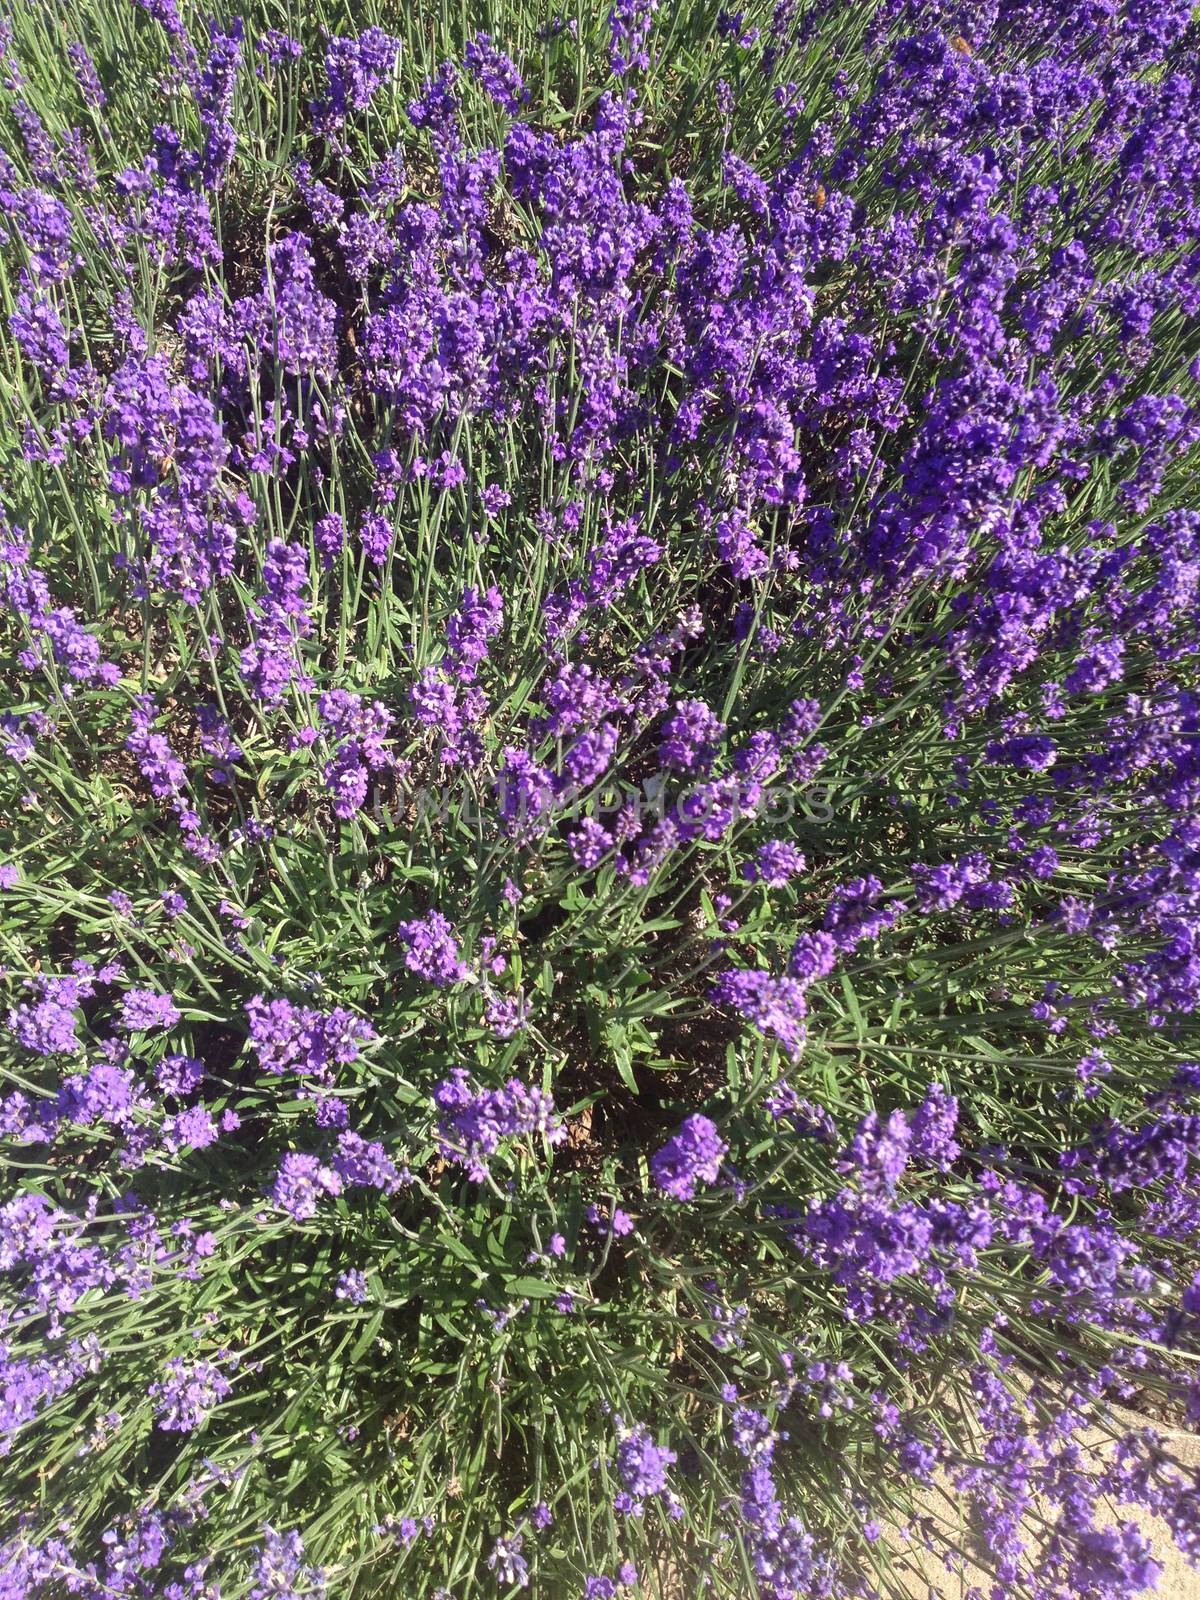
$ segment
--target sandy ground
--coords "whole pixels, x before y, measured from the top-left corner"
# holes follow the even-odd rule
[[[1156,1595],[1161,1600],[1200,1600],[1200,1572],[1185,1562],[1165,1525],[1156,1518],[1136,1512],[1133,1508],[1113,1506],[1112,1521],[1133,1521],[1144,1531],[1150,1541],[1154,1556],[1163,1568],[1156,1590],[1144,1591],[1147,1596]],[[908,1552],[918,1571],[908,1578],[909,1591],[914,1600],[961,1600],[967,1590],[976,1584],[986,1597],[991,1589],[987,1575],[978,1569],[969,1569],[963,1574],[948,1574],[935,1559],[909,1545]],[[1155,1423],[1159,1432],[1169,1439],[1180,1462],[1185,1466],[1200,1469],[1200,1434],[1184,1433]],[[1106,1437],[1098,1433],[1091,1437],[1085,1436],[1079,1442],[1101,1451]],[[944,1522],[947,1502],[941,1498],[936,1506],[929,1507]],[[1132,1426],[1144,1425],[1143,1419],[1127,1413],[1121,1418]],[[964,1527],[961,1543],[969,1548],[971,1541],[970,1530]]]
[[[878,1571],[863,1574],[867,1580],[879,1586],[880,1592],[896,1597],[906,1593],[910,1600],[962,1600],[973,1587],[988,1600],[1008,1600],[1008,1594],[994,1593],[990,1576],[981,1568],[968,1566],[963,1572],[948,1573],[937,1557],[922,1549],[916,1540],[906,1541],[884,1536],[897,1560],[887,1561],[888,1579],[885,1583]],[[1145,1600],[1200,1600],[1200,1570],[1187,1565],[1166,1526],[1159,1519],[1138,1513],[1132,1506],[1108,1504],[1104,1521],[1114,1524],[1132,1521],[1147,1535],[1154,1556],[1162,1568],[1156,1589],[1142,1591]],[[1114,1419],[1130,1429],[1150,1426],[1167,1441],[1180,1466],[1200,1471],[1200,1433],[1188,1433],[1113,1406]],[[953,1507],[963,1502],[947,1487],[933,1489],[916,1507],[917,1513],[927,1515],[952,1537],[958,1549],[977,1548],[977,1530],[967,1526],[965,1515],[955,1538],[950,1531],[954,1528]],[[709,1592],[704,1578],[697,1572],[687,1575],[670,1568],[658,1571],[648,1590],[658,1600],[703,1600]],[[1113,1437],[1099,1430],[1078,1436],[1078,1443],[1101,1458]]]

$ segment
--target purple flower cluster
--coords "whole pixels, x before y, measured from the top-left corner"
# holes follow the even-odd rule
[[[44,1056],[75,1053],[82,1047],[76,1032],[76,1010],[82,1000],[91,994],[91,984],[74,978],[41,977],[33,981],[37,1000],[21,1002],[11,1008],[8,1015],[8,1028],[22,1048]]]
[[[72,607],[55,605],[44,573],[29,565],[30,546],[20,528],[10,526],[0,512],[0,606],[20,622],[28,642],[18,655],[18,663],[27,672],[60,670],[77,683],[95,681],[111,686],[119,680],[119,668],[102,660],[100,642],[81,625]]]
[[[327,1013],[294,1004],[285,998],[267,999],[257,995],[245,1005],[248,1027],[248,1042],[262,1069],[273,1074],[292,1072],[329,1080],[334,1068],[357,1060],[361,1047],[377,1036],[369,1021],[339,1007]]]
[[[312,630],[303,599],[308,581],[306,554],[301,546],[273,539],[268,545],[263,565],[264,592],[256,601],[250,611],[251,642],[241,652],[241,672],[253,696],[271,705],[279,701],[290,684],[311,689],[312,681],[302,670],[297,653],[298,642]]]
[[[519,73],[511,58],[496,46],[488,34],[480,33],[466,45],[463,58],[465,66],[479,81],[490,97],[510,115],[515,115],[529,97]]]
[[[319,1203],[326,1195],[335,1195],[341,1192],[342,1185],[340,1177],[332,1167],[324,1164],[315,1155],[292,1152],[284,1156],[271,1189],[271,1196],[275,1203],[297,1221],[309,1220],[316,1215]]]
[[[371,26],[357,36],[330,38],[325,50],[326,94],[311,107],[314,125],[323,132],[333,133],[341,127],[350,112],[365,110],[395,67],[401,48],[400,41],[386,34],[380,27]]]
[[[158,1427],[166,1431],[191,1432],[202,1424],[211,1412],[231,1392],[230,1382],[214,1363],[202,1360],[189,1364],[179,1358],[174,1358],[166,1363],[163,1377],[152,1384],[149,1393],[154,1404]]]
[[[144,989],[130,989],[122,998],[121,1025],[127,1032],[143,1032],[158,1029],[170,1029],[179,1021],[181,1014],[170,995]]]
[[[248,1600],[317,1600],[327,1592],[327,1586],[324,1570],[313,1567],[304,1561],[304,1544],[298,1532],[293,1530],[283,1535],[268,1525],[263,1528],[263,1541],[256,1551],[253,1586],[249,1590]]]
[[[155,729],[160,713],[152,695],[143,695],[135,698],[130,714],[131,731],[125,741],[125,747],[135,758],[142,776],[153,795],[158,799],[168,801],[175,814],[188,851],[201,861],[211,864],[220,856],[220,849],[215,840],[203,828],[201,817],[188,792],[187,768],[175,753],[167,736]]]
[[[395,766],[395,758],[386,743],[393,719],[390,713],[378,700],[367,706],[359,696],[344,690],[331,690],[318,696],[318,712],[322,734],[333,747],[333,753],[323,768],[324,784],[331,794],[334,814],[343,820],[354,815],[363,807],[372,775],[382,773]]]
[[[641,1514],[645,1499],[663,1496],[672,1499],[669,1492],[669,1469],[678,1460],[676,1452],[656,1444],[646,1427],[634,1427],[622,1438],[617,1448],[617,1468],[624,1487],[617,1497],[616,1510],[628,1514]]]
[[[462,982],[470,975],[470,967],[460,958],[459,949],[449,922],[439,911],[431,911],[425,917],[400,923],[397,931],[403,948],[406,969],[438,988]]]
[[[768,971],[732,970],[720,974],[709,991],[714,1000],[731,1008],[764,1037],[777,1040],[790,1058],[795,1060],[802,1051],[805,1039],[805,1019],[807,1015],[806,985],[793,976],[774,977]]]
[[[693,1200],[698,1185],[716,1184],[728,1148],[711,1120],[701,1114],[693,1114],[683,1121],[679,1131],[651,1157],[650,1168],[655,1184],[665,1193],[681,1201]]]
[[[872,0],[861,10],[769,0],[734,13],[627,0],[465,36],[452,7],[399,37],[267,6],[252,19],[140,0],[117,21],[86,0],[74,42],[21,13],[0,22],[0,274],[5,292],[0,607],[8,667],[0,716],[6,1068],[0,1103],[0,1446],[8,1480],[0,1594],[291,1600],[345,1583],[427,1596],[495,1586],[610,1597],[638,1582],[614,1526],[673,1565],[670,1524],[703,1532],[704,1584],[759,1600],[860,1600],[905,1539],[975,1584],[928,1505],[935,1479],[965,1508],[993,1591],[1041,1600],[1127,1600],[1159,1573],[1134,1507],[1200,1560],[1198,1488],[1148,1422],[1091,1452],[1090,1421],[1146,1397],[1200,1421],[1200,1068],[1185,1058],[1200,1007],[1200,516],[1190,500],[1200,442],[1200,25],[1188,1]]]
[[[541,1135],[553,1146],[565,1140],[566,1130],[557,1117],[551,1097],[540,1089],[529,1089],[514,1078],[499,1090],[472,1089],[467,1071],[459,1067],[437,1085],[432,1099],[439,1113],[438,1142],[444,1156],[465,1166],[469,1177],[477,1183],[487,1179],[489,1158],[499,1150],[502,1142],[525,1135]]]

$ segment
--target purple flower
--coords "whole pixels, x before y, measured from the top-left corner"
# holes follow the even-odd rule
[[[555,797],[555,784],[549,772],[534,761],[527,752],[514,747],[504,749],[504,764],[496,781],[500,817],[508,833],[519,842],[529,840],[545,829]]]
[[[62,1116],[79,1125],[90,1125],[100,1119],[124,1125],[129,1119],[135,1105],[146,1105],[136,1097],[133,1074],[130,1070],[108,1062],[98,1062],[82,1074],[65,1079],[59,1091],[56,1109]]]
[[[303,52],[301,44],[281,30],[270,28],[255,43],[256,50],[267,57],[268,61],[273,67],[290,60],[299,60]]]
[[[320,519],[314,524],[313,533],[314,543],[323,565],[328,569],[341,553],[345,542],[345,527],[342,516],[332,513]]]
[[[323,1095],[317,1101],[315,1116],[316,1125],[321,1128],[345,1128],[348,1124],[348,1106],[337,1096]]]
[[[1055,743],[1045,736],[1033,735],[1019,735],[1006,740],[990,742],[986,749],[987,761],[996,764],[1007,764],[1024,771],[1041,772],[1053,766],[1057,758]]]
[[[222,33],[215,23],[209,24],[211,49],[206,65],[193,82],[193,94],[201,123],[206,131],[200,182],[207,188],[219,187],[233,158],[236,146],[236,135],[232,119],[233,103],[245,26],[240,18],[233,18],[228,33]]]
[[[0,519],[0,606],[23,619],[33,644],[18,656],[19,664],[30,672],[45,667],[47,646],[54,663],[76,682],[96,682],[110,686],[119,680],[119,668],[102,660],[99,641],[79,623],[72,607],[55,606],[44,573],[29,565],[30,547],[19,527],[10,528]]]
[[[663,766],[679,771],[705,773],[709,771],[716,757],[725,728],[704,702],[695,699],[677,701],[674,712],[663,725],[659,749],[659,758]]]
[[[464,1164],[473,1181],[484,1181],[488,1172],[487,1159],[498,1151],[501,1141],[527,1134],[539,1134],[555,1145],[566,1137],[566,1131],[558,1120],[551,1097],[538,1089],[528,1089],[515,1078],[499,1090],[471,1090],[467,1071],[455,1068],[450,1077],[438,1084],[433,1097],[440,1114],[438,1135],[443,1154]]]
[[[859,1183],[864,1192],[871,1192],[878,1188],[893,1192],[907,1166],[910,1152],[911,1134],[908,1120],[902,1111],[894,1111],[885,1123],[881,1123],[878,1114],[872,1111],[862,1119],[850,1145],[843,1153],[840,1163],[841,1170],[857,1173]]]
[[[334,814],[344,819],[355,815],[365,802],[371,777],[394,768],[397,761],[387,742],[393,718],[391,714],[378,700],[368,705],[357,694],[336,689],[318,696],[318,712],[326,739],[334,741],[334,754],[324,767],[323,775],[326,788],[332,794]]]
[[[256,996],[246,1003],[245,1009],[249,1025],[249,1044],[263,1069],[274,1074],[290,1072],[328,1078],[332,1065],[345,1065],[357,1059],[362,1045],[375,1038],[375,1031],[367,1021],[340,1007],[326,1013],[307,1007],[297,1006],[285,998],[269,1000]]]
[[[121,1025],[128,1032],[150,1031],[159,1028],[171,1028],[180,1020],[181,1014],[170,995],[146,989],[131,989],[122,998]]]
[[[341,1192],[342,1182],[338,1174],[312,1154],[288,1153],[282,1160],[271,1190],[272,1199],[299,1222],[316,1216],[319,1201],[326,1195],[335,1195]]]
[[[807,1007],[804,985],[794,977],[777,978],[765,971],[732,969],[718,975],[709,992],[716,1003],[730,1006],[764,1037],[777,1039],[793,1060],[799,1056],[805,1042]]]
[[[935,1083],[930,1086],[923,1101],[910,1118],[911,1154],[914,1159],[947,1172],[961,1154],[961,1148],[954,1136],[957,1127],[959,1110],[957,1099],[949,1094],[941,1085]]]
[[[489,1570],[494,1573],[498,1583],[505,1588],[512,1587],[526,1588],[529,1584],[527,1563],[522,1554],[524,1539],[520,1532],[497,1538],[486,1563]]]
[[[806,857],[787,841],[773,840],[762,845],[757,852],[754,861],[743,867],[743,875],[750,882],[758,881],[769,887],[781,887],[804,870]]]
[[[485,1022],[498,1039],[506,1040],[513,1037],[527,1025],[529,1008],[524,996],[504,996],[493,992],[488,994],[485,1006]]]
[[[470,967],[460,959],[458,946],[453,936],[451,923],[437,910],[427,913],[425,917],[400,923],[397,930],[405,955],[405,965],[407,969],[437,987],[446,987],[462,981],[470,975]]]
[[[881,881],[872,874],[840,885],[834,892],[825,916],[823,927],[840,951],[850,951],[860,943],[877,937],[896,922],[898,914],[897,907],[882,907],[877,904],[883,892]]]
[[[336,132],[350,111],[366,109],[378,90],[393,71],[401,49],[401,42],[376,26],[370,26],[356,37],[335,37],[328,40],[325,53],[327,88],[325,96],[310,107],[314,126],[323,133]]]
[[[266,1524],[263,1529],[263,1541],[256,1551],[254,1570],[255,1584],[249,1591],[248,1600],[318,1600],[326,1592],[326,1579],[323,1571],[305,1564],[303,1560],[304,1547],[299,1533],[294,1531],[282,1535]]]
[[[43,998],[33,1004],[21,1003],[11,1008],[8,1014],[7,1025],[21,1046],[40,1055],[73,1054],[82,1047],[76,1034],[75,997],[70,991],[48,992],[43,988]]]
[[[510,114],[515,114],[523,103],[529,98],[519,74],[512,60],[495,46],[487,33],[481,33],[468,43],[464,52],[464,64],[495,102]]]
[[[308,587],[307,556],[303,546],[273,539],[268,542],[263,568],[264,593],[253,603],[249,618],[252,640],[240,653],[241,673],[253,695],[270,706],[277,703],[291,684],[310,689],[311,681],[302,670],[299,654],[299,641],[310,634],[312,626],[303,597]]]
[[[1163,1566],[1152,1557],[1147,1536],[1133,1522],[1124,1522],[1118,1527],[1084,1528],[1070,1553],[1067,1580],[1072,1594],[1106,1593],[1131,1596],[1156,1587]]]
[[[139,767],[153,794],[160,799],[170,798],[177,795],[186,782],[186,769],[173,752],[165,736],[153,731],[153,723],[157,720],[158,711],[152,696],[139,696],[135,700],[131,714],[132,732],[125,741],[126,747],[137,759]]]
[[[801,934],[793,946],[789,963],[789,975],[806,988],[814,982],[829,975],[836,964],[838,948],[830,934],[823,932]]]
[[[503,619],[503,600],[498,588],[491,586],[482,594],[474,586],[464,589],[459,611],[451,616],[447,624],[448,661],[455,677],[464,683],[474,683],[480,664],[486,659],[491,641],[501,628]]]
[[[609,14],[610,45],[610,67],[614,77],[619,78],[634,71],[647,71],[650,65],[649,51],[645,48],[658,0],[617,0]]]
[[[229,1394],[231,1386],[228,1380],[213,1363],[203,1360],[188,1364],[181,1358],[173,1358],[166,1363],[163,1378],[152,1385],[149,1392],[154,1403],[159,1428],[165,1431],[191,1432],[203,1422],[214,1408]]]
[[[394,538],[394,531],[391,523],[387,517],[381,514],[375,513],[364,518],[359,528],[359,538],[366,555],[373,565],[381,566],[385,563]]]
[[[217,1127],[207,1109],[202,1106],[194,1106],[164,1121],[163,1138],[164,1148],[170,1153],[176,1153],[183,1149],[203,1149],[216,1142],[219,1136]]]
[[[665,1447],[657,1446],[648,1430],[642,1425],[631,1430],[620,1442],[617,1453],[618,1469],[628,1494],[637,1500],[663,1494],[668,1488],[668,1468],[677,1461],[676,1453]]]
[[[106,102],[106,96],[102,87],[93,59],[85,46],[79,42],[73,42],[67,46],[67,55],[74,69],[75,77],[85,104],[96,110],[102,110]]]
[[[365,1273],[357,1270],[348,1270],[339,1276],[335,1290],[335,1297],[357,1305],[364,1303],[368,1296],[368,1287]]]
[[[684,1121],[676,1134],[651,1158],[650,1169],[655,1182],[662,1191],[682,1201],[693,1200],[698,1184],[712,1184],[716,1182],[728,1147],[721,1139],[713,1122],[702,1114],[693,1114]]]
[[[330,1164],[338,1179],[350,1186],[375,1187],[390,1195],[401,1186],[402,1178],[379,1142],[366,1140],[354,1131],[346,1129],[339,1133],[336,1152]]]

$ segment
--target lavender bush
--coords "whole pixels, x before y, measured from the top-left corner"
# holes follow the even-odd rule
[[[176,0],[22,8],[0,27],[2,782],[0,1140],[0,1597],[291,1600],[309,1596],[869,1600],[965,1586],[969,1600],[1125,1600],[1159,1574],[1145,1519],[1200,1561],[1200,1480],[1173,1460],[1171,1437],[1200,1419],[1200,697],[1200,251],[1200,29],[1188,0],[784,0],[742,11],[638,0],[556,14],[528,6],[182,9]]]

